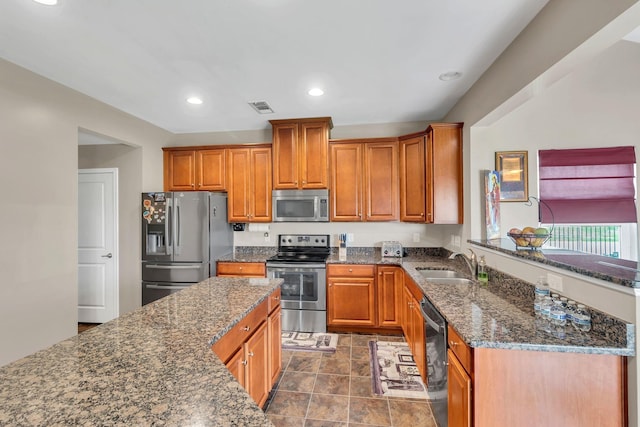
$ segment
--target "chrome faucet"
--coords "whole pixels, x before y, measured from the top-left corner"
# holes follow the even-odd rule
[[[455,252],[450,255],[448,259],[455,259],[459,254],[467,265],[473,278],[475,279],[477,274],[477,257],[474,251],[469,248],[470,258],[467,258],[463,253],[459,252]]]

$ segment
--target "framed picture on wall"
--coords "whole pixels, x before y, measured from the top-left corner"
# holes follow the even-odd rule
[[[528,201],[528,151],[503,151],[495,153],[495,170],[499,172],[501,185],[500,192],[500,202],[524,202]]]

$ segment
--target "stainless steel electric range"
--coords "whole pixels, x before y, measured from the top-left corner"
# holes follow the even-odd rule
[[[286,331],[319,332],[326,332],[326,261],[330,253],[329,235],[279,235],[277,254],[266,261],[267,274],[268,278],[282,278],[284,281],[281,287],[282,329]]]

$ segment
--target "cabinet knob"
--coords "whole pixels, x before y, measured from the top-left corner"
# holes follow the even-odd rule
[[[351,268],[347,271],[352,272],[353,272],[353,270]]]
[[[246,366],[248,364],[247,360],[243,360],[241,363]]]
[[[242,270],[244,268],[241,266],[240,265],[239,270]]]
[[[246,326],[241,329],[244,331],[249,331],[250,329],[250,327],[248,326]]]
[[[449,344],[450,347],[454,347],[458,345],[458,343],[453,341],[450,341]]]
[[[421,217],[425,215],[424,214],[422,211],[420,214]]]
[[[247,354],[251,357],[254,357],[254,352],[249,352],[249,354]]]
[[[279,300],[281,298],[279,296],[275,296],[274,298],[275,300]]]
[[[193,183],[190,184],[192,188],[193,187],[196,185]]]

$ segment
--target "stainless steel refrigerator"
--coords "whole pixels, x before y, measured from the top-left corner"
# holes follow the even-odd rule
[[[178,291],[215,275],[215,260],[233,251],[233,234],[231,226],[227,221],[227,193],[193,192],[154,192],[142,194],[142,301],[143,305]]]

